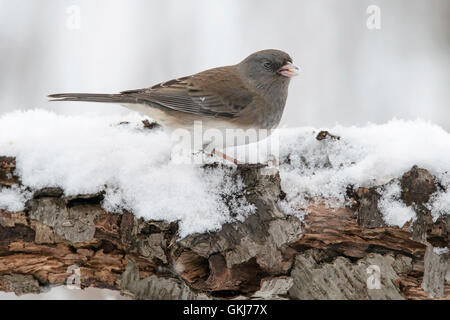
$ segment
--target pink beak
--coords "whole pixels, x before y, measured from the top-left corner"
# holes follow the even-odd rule
[[[299,75],[299,68],[290,62],[288,62],[278,70],[278,73],[286,77],[291,78]]]

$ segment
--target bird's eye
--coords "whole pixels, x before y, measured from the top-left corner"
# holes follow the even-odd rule
[[[268,69],[270,69],[272,65],[272,63],[267,61],[267,62],[264,63],[264,67]]]

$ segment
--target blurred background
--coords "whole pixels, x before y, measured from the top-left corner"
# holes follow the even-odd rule
[[[44,108],[67,114],[86,112],[129,112],[119,106],[77,103],[48,103],[46,97],[48,93],[69,92],[90,92],[113,93],[123,90],[146,87],[159,82],[194,73],[213,67],[237,63],[254,51],[269,48],[276,48],[288,52],[304,72],[291,83],[287,107],[281,124],[287,126],[331,126],[337,123],[345,125],[361,125],[368,122],[383,123],[395,117],[407,119],[426,118],[450,130],[450,0],[225,0],[195,0],[191,1],[171,0],[0,0],[0,114],[19,109]],[[375,4],[380,10],[379,29],[369,29],[366,22],[374,16],[366,9]]]

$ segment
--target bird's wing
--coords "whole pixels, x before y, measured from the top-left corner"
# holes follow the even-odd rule
[[[121,96],[128,97],[151,104],[155,104],[161,107],[177,111],[185,112],[193,114],[226,117],[231,118],[236,116],[252,102],[254,95],[250,92],[236,73],[226,67],[222,67],[205,71],[191,76],[172,80],[158,84],[150,88],[135,90],[121,92]]]

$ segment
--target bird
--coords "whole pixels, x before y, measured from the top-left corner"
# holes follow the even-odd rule
[[[202,130],[217,130],[222,133],[228,130],[235,130],[240,133],[255,130],[272,130],[278,126],[282,117],[287,99],[289,85],[291,78],[299,74],[299,68],[294,65],[290,55],[280,50],[268,49],[253,53],[237,64],[214,68],[191,75],[159,83],[150,87],[140,89],[128,90],[115,94],[81,93],[61,93],[48,95],[52,102],[59,101],[76,101],[87,102],[116,103],[150,117],[170,132],[180,129],[193,133],[196,122],[202,124]],[[201,148],[237,164],[236,160],[219,151],[217,147],[226,147],[232,145],[245,144],[261,140],[258,134],[240,143],[241,139],[226,139],[220,142],[216,137],[201,141]]]

